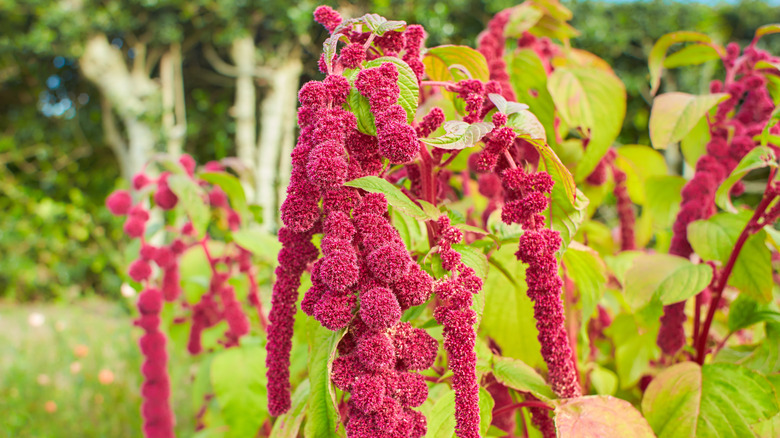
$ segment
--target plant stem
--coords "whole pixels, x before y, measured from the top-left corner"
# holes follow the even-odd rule
[[[703,364],[706,354],[706,343],[709,336],[709,331],[719,302],[721,298],[729,277],[733,270],[736,261],[748,237],[760,229],[757,225],[759,220],[763,215],[766,209],[773,200],[775,196],[771,189],[775,173],[774,169],[770,173],[766,191],[761,201],[757,207],[753,215],[740,234],[736,242],[728,260],[713,288],[714,292],[702,330],[698,337],[696,346],[697,354],[696,363]]]
[[[443,81],[421,81],[420,85],[423,86],[432,86],[451,87],[455,86],[455,84],[451,82]]]
[[[420,142],[419,154],[421,159],[420,170],[422,182],[422,199],[436,206],[435,178],[434,171],[433,160],[425,144]],[[437,230],[435,224],[431,221],[426,221],[426,228],[428,236],[429,247],[433,248],[436,244]]]

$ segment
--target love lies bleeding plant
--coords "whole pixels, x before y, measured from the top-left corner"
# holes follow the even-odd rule
[[[652,95],[659,90],[663,69],[707,62],[722,62],[724,80],[713,80],[710,94],[663,93],[654,98],[649,124],[652,146],[617,144],[626,109],[626,88],[604,60],[572,46],[568,10],[556,2],[532,1],[498,12],[478,39],[477,50],[464,46],[427,47],[424,28],[370,14],[350,19],[323,5],[313,15],[328,32],[318,64],[322,77],[299,88],[298,141],[291,155],[291,177],[280,213],[277,248],[256,228],[237,179],[211,163],[197,173],[191,160],[164,164],[158,177],[139,177],[135,196],[119,191],[106,202],[114,213],[128,215],[126,233],[141,240],[139,260],[130,264],[129,275],[144,287],[139,299],[142,350],[155,371],[144,385],[146,434],[171,431],[164,334],[186,325],[189,351],[203,358],[200,374],[211,375],[198,428],[229,436],[314,437],[607,437],[774,436],[780,416],[780,324],[778,276],[780,186],[776,174],[780,129],[780,61],[757,47],[762,36],[780,32],[778,24],[761,27],[748,47],[720,46],[701,33],[679,32],[660,38],[649,55]],[[172,267],[183,265],[188,253],[202,256],[209,276],[200,279],[198,292],[187,294],[194,282]],[[165,238],[144,230],[151,200],[165,212]],[[673,175],[672,152],[679,145],[685,177]],[[687,45],[667,57],[667,50],[680,42]],[[251,336],[254,325],[265,338]]]

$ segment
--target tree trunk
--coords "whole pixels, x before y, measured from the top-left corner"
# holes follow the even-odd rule
[[[117,141],[119,130],[117,126],[111,126],[114,121],[110,120],[103,124],[114,131],[106,131],[108,141],[114,150],[126,177],[130,177],[141,170],[152,156],[158,137],[159,128],[155,126],[143,115],[156,112],[160,105],[159,86],[151,80],[146,72],[145,57],[145,46],[141,45],[134,47],[136,56],[132,70],[128,69],[120,50],[110,45],[105,35],[101,34],[89,40],[80,59],[80,65],[85,76],[97,86],[105,100],[124,124],[127,141]],[[103,115],[114,114],[104,108]],[[126,148],[121,151],[116,148]]]
[[[278,221],[278,207],[282,201],[276,186],[286,187],[289,176],[289,156],[294,143],[294,131],[296,124],[297,93],[302,67],[300,52],[296,50],[283,59],[282,63],[271,72],[268,83],[269,88],[261,103],[260,123],[261,127],[256,168],[256,180],[257,200],[263,211],[263,229],[272,230],[276,228]]]
[[[237,156],[242,163],[247,166],[247,174],[255,177],[254,181],[245,182],[244,186],[248,200],[255,200],[255,190],[256,178],[253,171],[256,158],[256,133],[257,129],[256,108],[256,92],[254,80],[256,62],[254,41],[250,35],[233,41],[231,49],[231,56],[235,64],[236,76],[236,88],[235,103],[231,111],[236,120],[236,144]]]

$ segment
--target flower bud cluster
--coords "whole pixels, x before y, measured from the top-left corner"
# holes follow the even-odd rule
[[[428,388],[422,375],[413,372],[428,369],[436,359],[438,343],[423,330],[400,321],[403,310],[426,302],[433,291],[433,279],[412,260],[402,240],[387,218],[387,205],[384,195],[371,193],[361,196],[351,192],[350,201],[332,202],[327,198],[324,203],[329,213],[322,227],[322,257],[313,264],[311,270],[312,286],[305,294],[301,304],[302,310],[330,330],[345,330],[345,335],[339,345],[339,356],[333,364],[332,380],[338,388],[351,393],[346,429],[349,437],[422,436],[426,433],[426,417],[412,409],[421,405],[427,398]]]
[[[697,160],[694,176],[683,186],[680,210],[673,226],[673,234],[669,253],[688,258],[693,252],[687,237],[687,229],[690,222],[708,218],[716,212],[714,197],[718,188],[745,155],[759,144],[754,139],[763,131],[775,107],[768,90],[766,79],[756,66],[759,61],[779,61],[750,44],[740,55],[740,48],[735,42],[727,45],[727,55],[724,61],[726,72],[726,82],[715,80],[709,85],[712,93],[726,92],[730,97],[719,104],[715,116],[709,123],[710,139],[706,148],[707,153]],[[684,323],[686,319],[683,302],[665,306],[657,341],[663,352],[672,355],[681,349],[685,342]],[[732,195],[740,195],[745,188],[740,182],[732,190]],[[769,128],[771,133],[780,134],[780,123]]]
[[[117,190],[107,198],[106,205],[113,214],[127,217],[124,226],[125,233],[131,238],[140,240],[139,257],[129,265],[128,274],[133,280],[142,284],[145,290],[139,295],[138,306],[141,316],[135,323],[146,332],[141,341],[141,349],[147,360],[141,369],[146,380],[142,389],[144,400],[142,411],[145,421],[144,436],[172,436],[173,417],[169,404],[170,386],[166,371],[165,337],[160,327],[160,311],[164,302],[179,303],[188,313],[175,319],[175,323],[191,322],[188,350],[192,355],[202,352],[201,337],[204,330],[225,320],[228,328],[220,342],[226,347],[238,345],[239,338],[249,332],[250,324],[233,288],[226,283],[234,273],[246,275],[249,281],[248,302],[256,308],[262,325],[265,326],[265,317],[260,303],[255,269],[252,265],[251,253],[233,243],[227,243],[219,257],[212,258],[209,252],[210,235],[199,238],[191,222],[165,227],[168,243],[158,244],[158,238],[147,239],[146,228],[151,216],[150,211],[145,205],[150,200],[163,211],[174,209],[178,204],[178,198],[169,185],[174,173],[164,172],[155,179],[142,172],[133,177],[133,189],[140,201],[133,205],[133,195],[127,190]],[[188,154],[180,157],[181,175],[192,180],[200,189],[201,201],[212,208],[211,214],[221,222],[222,227],[235,230],[240,226],[240,216],[232,208],[225,192],[218,186],[213,186],[195,174],[196,163]],[[210,286],[195,305],[181,299],[180,263],[183,255],[198,246],[202,247],[212,272]],[[224,171],[219,163],[209,163],[202,169],[213,172]]]
[[[558,265],[555,255],[562,243],[559,233],[544,227],[544,217],[540,214],[550,205],[547,195],[551,193],[553,185],[551,177],[546,172],[527,173],[521,167],[504,170],[501,175],[506,202],[502,214],[502,219],[506,224],[517,223],[522,225],[524,232],[520,239],[516,257],[528,266],[526,270],[527,294],[534,303],[534,314],[538,331],[538,338],[542,347],[541,353],[548,367],[549,380],[553,390],[561,397],[566,398],[581,396],[581,392],[572,354],[564,324],[564,309],[560,296],[563,284],[558,274]]]
[[[510,80],[504,56],[506,41],[504,34],[504,30],[509,20],[511,13],[511,9],[506,9],[496,14],[488,23],[488,28],[478,36],[478,51],[484,55],[488,65],[490,75],[490,79],[497,81],[501,86],[501,95],[509,101],[515,101],[516,97],[514,92],[511,87]]]
[[[391,61],[372,68],[361,68],[361,62],[381,56],[401,57],[421,80],[423,72],[421,55],[425,34],[421,26],[408,26],[404,32],[391,31],[377,37],[357,30],[330,8],[322,6],[315,11],[315,18],[333,34],[343,33],[350,42],[341,49],[332,69],[322,57],[320,70],[329,73],[324,80],[306,83],[299,92],[299,140],[292,154],[292,173],[287,197],[281,208],[283,227],[279,235],[282,245],[273,293],[267,349],[269,412],[277,416],[290,408],[289,362],[294,314],[301,274],[310,269],[312,285],[301,300],[301,309],[331,331],[345,330],[331,378],[338,388],[350,393],[346,429],[349,437],[422,437],[426,432],[426,417],[413,409],[426,401],[428,388],[420,371],[429,368],[437,357],[438,344],[427,332],[400,321],[403,310],[426,303],[433,291],[433,278],[415,263],[388,217],[385,195],[366,193],[344,186],[344,181],[382,173],[386,160],[392,163],[410,163],[419,152],[418,131],[408,123],[406,110],[399,104],[398,67]],[[354,80],[354,89],[367,99],[375,119],[376,136],[359,132],[355,116],[345,108],[352,85],[341,73],[346,69],[359,69]],[[426,136],[444,122],[444,112],[434,108],[417,129]],[[322,233],[319,251],[311,242],[312,235]]]
[[[452,384],[455,396],[456,435],[460,438],[478,438],[480,421],[479,410],[479,385],[476,374],[476,332],[474,326],[477,319],[476,312],[470,307],[473,303],[472,296],[481,291],[483,283],[472,268],[467,267],[462,260],[461,254],[452,248],[453,244],[461,243],[463,236],[462,232],[451,225],[450,219],[446,216],[441,216],[438,221],[439,235],[438,250],[442,263],[442,268],[453,273],[452,277],[443,278],[436,283],[435,292],[440,301],[434,313],[435,319],[443,326],[444,344],[448,359],[448,368],[453,371]]]

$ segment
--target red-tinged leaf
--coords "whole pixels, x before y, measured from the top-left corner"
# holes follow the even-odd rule
[[[566,399],[559,403],[555,410],[555,421],[556,429],[559,438],[654,438],[655,436],[646,419],[627,401],[610,396],[587,396],[570,399]]]

